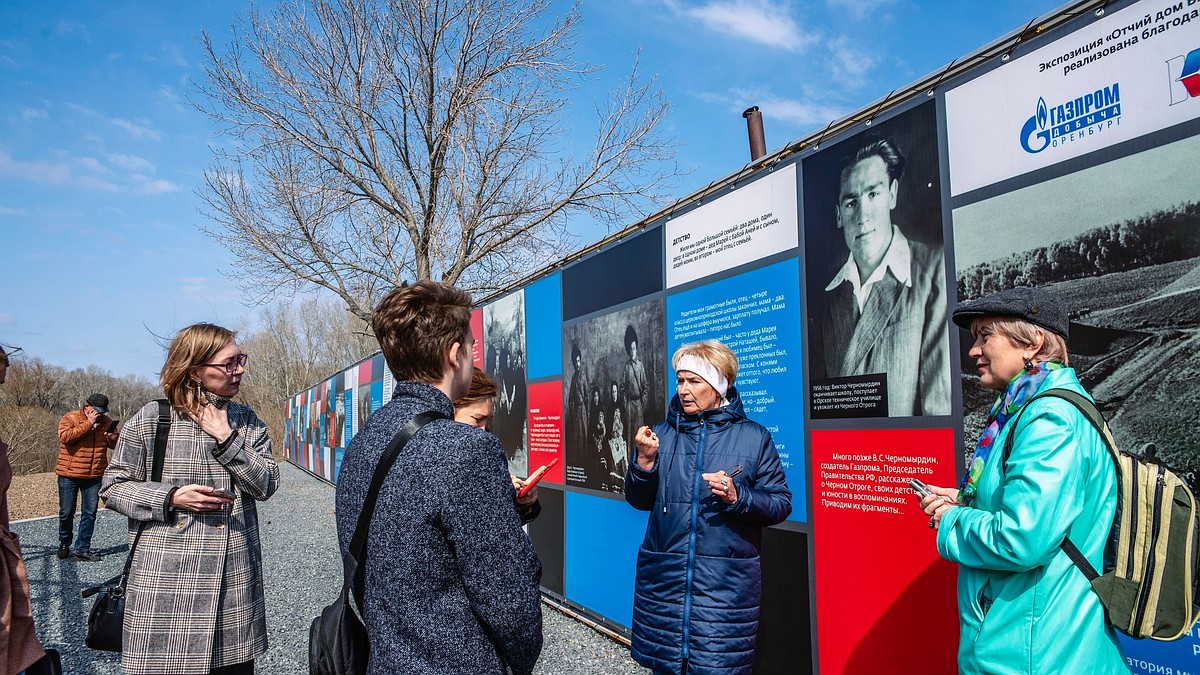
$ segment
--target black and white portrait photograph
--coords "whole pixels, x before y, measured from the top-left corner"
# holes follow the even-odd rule
[[[666,366],[663,300],[657,300],[566,326],[563,333],[564,379],[564,435],[567,483],[602,491],[623,492],[624,474],[635,453],[633,437],[639,427],[661,421],[665,415],[665,390]]]
[[[931,101],[885,121],[877,121],[869,129],[821,150],[803,161],[804,224],[811,400],[823,402],[811,410],[814,418],[930,416],[950,414],[950,375],[947,313],[949,305],[944,254],[935,109]]]
[[[526,331],[524,290],[522,289],[484,307],[484,369],[496,382],[498,393],[491,430],[499,438],[508,459],[510,473],[522,477],[528,477],[526,361]]]
[[[1193,136],[1050,179],[953,210],[957,294],[960,303],[1011,287],[1047,287],[1065,304],[1070,320],[1067,347],[1069,363],[1108,421],[1119,447],[1134,451],[1154,442],[1153,456],[1194,480],[1200,470],[1200,434],[1196,422],[1200,393],[1195,384],[1200,368],[1200,199],[1195,177],[1200,174],[1200,136]],[[965,439],[977,438],[996,394],[980,388],[967,331],[961,331]]]

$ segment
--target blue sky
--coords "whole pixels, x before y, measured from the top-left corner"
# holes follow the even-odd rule
[[[255,312],[228,274],[236,274],[229,252],[196,228],[204,223],[195,194],[214,147],[222,142],[215,127],[189,103],[195,81],[203,77],[200,49],[195,37],[203,27],[223,42],[236,16],[250,4],[217,0],[182,2],[106,2],[5,0],[0,7],[0,231],[4,234],[0,257],[0,339],[48,362],[72,368],[94,364],[120,375],[131,373],[155,378],[164,353],[154,338],[200,320],[251,328]],[[763,109],[768,150],[777,148],[1057,8],[1057,0],[1008,0],[1004,2],[877,0],[703,0],[607,0],[583,2],[578,58],[605,68],[576,92],[573,124],[581,135],[590,128],[593,103],[627,74],[640,45],[642,72],[655,75],[674,108],[668,131],[681,143],[677,161],[694,171],[677,184],[677,197],[739,169],[749,158],[742,110],[753,104]],[[603,232],[583,230],[580,243],[596,240]],[[554,2],[558,12],[570,4]]]

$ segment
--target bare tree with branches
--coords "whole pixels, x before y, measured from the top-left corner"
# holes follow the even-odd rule
[[[548,0],[284,0],[269,14],[251,10],[238,24],[228,45],[219,49],[208,32],[202,34],[207,77],[198,106],[235,139],[234,149],[218,152],[200,193],[213,226],[202,228],[238,256],[244,290],[263,299],[313,283],[339,295],[352,313],[367,320],[376,298],[405,279],[439,279],[475,291],[495,290],[571,250],[568,220],[587,216],[610,227],[636,210],[660,204],[672,179],[680,174],[673,164],[674,143],[660,132],[670,105],[635,66],[621,87],[596,107],[597,131],[587,157],[577,158],[569,148],[568,93],[595,69],[574,61],[578,7],[554,17]]]

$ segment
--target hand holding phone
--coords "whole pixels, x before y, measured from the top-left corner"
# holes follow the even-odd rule
[[[908,485],[922,498],[934,495],[933,491],[925,484],[916,478],[908,480]]]
[[[531,474],[524,485],[517,494],[518,498],[524,497],[545,475],[550,469],[557,465],[559,458],[555,457],[547,464],[540,467]]]
[[[233,499],[234,495],[232,491],[222,487],[210,487],[211,493],[218,496]]]
[[[112,420],[107,430],[107,433],[113,433],[117,431],[118,424],[118,420]]]

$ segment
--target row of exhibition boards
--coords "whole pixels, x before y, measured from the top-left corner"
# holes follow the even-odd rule
[[[548,595],[622,634],[631,623],[634,565],[647,520],[621,497],[636,428],[662,419],[675,385],[669,357],[684,342],[718,337],[740,357],[737,386],[748,416],[771,430],[793,494],[793,514],[764,536],[763,608],[756,673],[796,672],[798,662],[824,673],[954,672],[958,633],[954,567],[938,558],[933,535],[905,483],[911,476],[939,486],[956,484],[994,395],[980,388],[966,355],[966,338],[947,317],[955,303],[1014,285],[1049,286],[1071,306],[1071,363],[1113,424],[1119,443],[1156,440],[1161,458],[1185,471],[1200,471],[1197,431],[1200,301],[1200,32],[1182,17],[1200,16],[1200,2],[1076,3],[1057,12],[1077,15],[839,133],[769,157],[761,169],[686,200],[626,235],[485,303],[472,314],[477,363],[500,387],[493,427],[517,476],[559,459],[541,485],[542,516],[527,528],[544,565],[543,586]],[[316,476],[334,482],[346,446],[369,415],[390,399],[394,383],[378,353],[291,397],[285,444],[288,458]],[[1200,671],[1200,643],[1193,634],[1176,643],[1125,643],[1133,672]],[[854,295],[847,262],[871,259],[873,248],[884,247],[893,270],[863,299]]]

